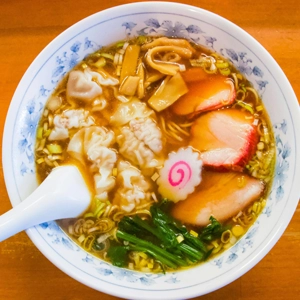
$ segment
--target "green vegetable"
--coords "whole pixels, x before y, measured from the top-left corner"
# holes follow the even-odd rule
[[[42,139],[43,137],[43,127],[38,127],[36,136],[37,138],[38,139]]]
[[[125,42],[126,41],[122,41],[117,43],[116,48],[122,48],[124,46]]]
[[[122,231],[137,235],[138,234],[145,234],[145,232],[143,228],[144,227],[140,225],[142,224],[137,224],[136,220],[139,221],[140,219],[140,223],[145,223],[145,225],[148,224],[144,221],[143,221],[137,216],[132,217],[124,216],[118,225],[118,229]]]
[[[94,64],[94,66],[98,67],[96,68],[101,68],[105,66],[106,65],[106,61],[104,57],[100,57]]]
[[[138,238],[132,235],[122,232],[118,230],[116,235],[118,236],[116,237],[123,239],[132,243],[129,247],[133,250],[138,251],[142,251],[151,255],[159,261],[164,264],[170,267],[174,268],[180,265],[186,267],[187,263],[179,257],[170,253],[163,249],[147,241]]]
[[[158,227],[158,230],[162,230],[166,235],[168,230],[171,235],[171,231],[176,232],[176,237],[179,233],[185,238],[186,242],[192,245],[197,248],[203,252],[207,252],[206,247],[202,241],[197,237],[196,237],[189,232],[188,231],[186,227],[167,214],[157,207],[156,206],[152,206],[150,210],[151,212],[154,224]]]
[[[106,53],[100,53],[100,57],[101,56],[105,58],[109,59],[113,61],[114,60],[114,56],[112,54]]]
[[[89,212],[85,214],[84,213],[84,217],[85,219],[90,217],[94,217],[94,214],[90,212]]]
[[[111,260],[112,264],[118,267],[126,267],[128,258],[127,259],[127,254],[128,250],[126,247],[122,246],[117,246],[113,247],[110,247],[107,253],[108,256]]]
[[[225,68],[223,69],[219,69],[220,74],[225,75],[223,76],[227,76],[230,75],[231,71],[229,68]]]
[[[49,144],[46,146],[48,150],[51,154],[61,154],[62,152],[62,147],[58,144]]]
[[[98,243],[96,239],[92,247],[95,252],[103,251],[105,247],[105,244],[103,243]]]
[[[147,42],[147,37],[145,36],[141,36],[143,35],[139,36],[138,35],[137,42],[140,46],[141,45],[145,44],[146,40]]]
[[[117,248],[117,250],[112,250],[109,256],[115,265],[124,263],[124,257],[127,257],[129,251],[140,251],[146,253],[152,257],[163,266],[175,269],[181,266],[187,266],[205,260],[211,255],[212,251],[207,249],[206,243],[214,239],[219,238],[224,230],[219,222],[211,216],[209,225],[203,229],[201,233],[197,236],[191,234],[185,226],[163,211],[163,207],[169,205],[164,202],[161,206],[153,205],[150,209],[152,219],[148,221],[142,219],[136,215],[132,217],[126,216],[122,218],[118,225],[118,229],[116,235],[119,240],[127,241],[125,246],[111,246],[110,249]],[[118,256],[121,251],[120,258]]]
[[[228,62],[224,62],[222,61],[218,62],[217,60],[216,65],[216,67],[219,69],[224,69],[229,67],[229,66]]]
[[[201,240],[206,241],[211,241],[215,239],[220,238],[222,234],[227,228],[223,228],[221,224],[212,216],[209,219],[211,223],[204,228],[201,233],[199,237]]]
[[[240,100],[239,99],[236,103],[240,106],[247,110],[252,114],[254,114],[254,112],[253,107],[249,104]]]
[[[48,137],[50,134],[52,130],[50,129],[48,129],[43,132],[43,137]]]

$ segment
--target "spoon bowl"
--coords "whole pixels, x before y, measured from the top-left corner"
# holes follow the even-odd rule
[[[69,218],[73,218],[77,217],[85,211],[89,207],[90,203],[91,195],[83,177],[77,167],[72,165],[67,165],[54,168],[47,178],[42,183],[33,193],[18,205],[0,217],[0,242],[17,233],[28,228],[48,221]]]

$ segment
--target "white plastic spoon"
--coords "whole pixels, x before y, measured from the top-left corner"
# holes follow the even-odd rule
[[[49,175],[33,193],[18,205],[0,217],[0,242],[17,233],[30,227],[49,221],[76,217],[83,213],[90,205],[91,195],[89,190],[80,172],[76,166],[69,165],[67,166],[61,166],[53,169]]]

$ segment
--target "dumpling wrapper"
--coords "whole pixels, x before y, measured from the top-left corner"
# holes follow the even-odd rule
[[[94,124],[94,120],[93,119],[89,114],[89,112],[84,110],[85,109],[73,109],[71,110],[67,110],[63,112],[63,113],[59,115],[55,115],[54,117],[53,124],[54,122],[54,127],[50,134],[48,139],[51,141],[56,140],[63,140],[68,138],[69,136],[69,129],[75,128],[88,127]]]
[[[135,98],[129,102],[125,103],[120,103],[117,107],[115,111],[110,118],[110,124],[114,126],[122,126],[128,123],[132,120],[138,118],[145,118],[150,116],[154,114],[154,111],[148,107],[145,103],[136,98]]]
[[[67,84],[67,98],[75,99],[83,101],[87,103],[91,102],[94,99],[98,96],[102,94],[102,89],[101,85],[106,86],[114,86],[119,84],[119,80],[103,72],[96,72],[91,70],[88,68],[83,71],[75,70],[70,72]]]

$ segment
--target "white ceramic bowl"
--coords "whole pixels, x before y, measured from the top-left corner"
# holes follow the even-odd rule
[[[258,91],[269,113],[276,137],[277,153],[276,175],[267,205],[255,223],[240,241],[217,258],[189,270],[164,275],[144,274],[114,267],[90,255],[77,246],[54,222],[45,223],[27,230],[29,237],[46,257],[67,274],[90,287],[103,292],[121,297],[133,299],[186,299],[213,291],[231,282],[242,275],[262,259],[279,239],[289,222],[295,210],[299,197],[300,168],[299,161],[300,137],[300,119],[298,103],[291,87],[282,71],[274,60],[263,47],[243,30],[226,20],[214,14],[198,8],[174,3],[145,2],[116,7],[95,14],[79,22],[61,34],[44,49],[28,69],[21,81],[13,97],[5,125],[3,161],[6,184],[12,205],[16,205],[37,187],[33,154],[36,127],[46,100],[62,77],[67,72],[87,55],[100,47],[128,37],[144,34],[155,34],[188,38],[212,48],[230,59],[247,77]]]

